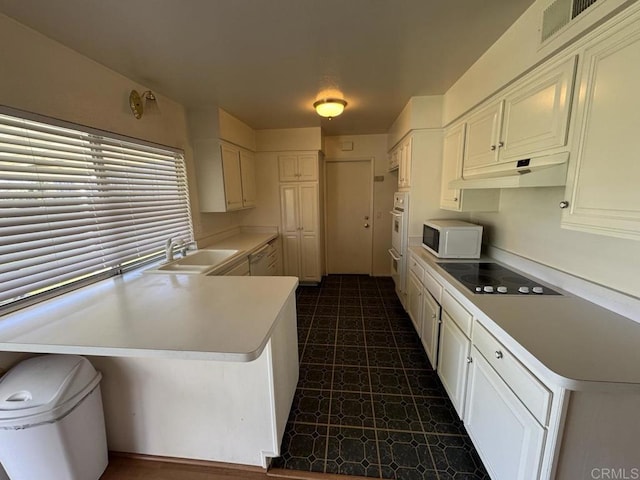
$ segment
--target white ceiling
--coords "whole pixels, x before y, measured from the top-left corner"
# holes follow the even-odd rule
[[[106,0],[0,0],[0,11],[75,50],[190,108],[218,105],[256,129],[322,126],[327,134],[384,133],[412,95],[443,94],[478,57],[532,4],[533,0]],[[319,119],[311,106],[319,92],[328,87],[340,88],[349,104],[345,113],[332,121]]]

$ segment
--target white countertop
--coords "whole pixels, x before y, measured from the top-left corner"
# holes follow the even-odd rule
[[[64,353],[105,356],[140,357],[154,357],[235,361],[250,361],[258,357],[267,343],[279,313],[290,295],[295,292],[298,281],[295,277],[225,277],[174,274],[150,275],[139,272],[131,272],[122,277],[105,280],[18,311],[0,318],[0,350],[17,352]]]
[[[522,296],[476,295],[438,266],[436,258],[421,247],[410,247],[411,252],[428,265],[448,290],[456,292],[463,297],[478,310],[477,316],[491,322],[513,342],[505,346],[515,349],[528,360],[543,367],[564,387],[578,390],[596,388],[598,383],[640,385],[640,325],[632,320],[551,286],[565,296]],[[525,272],[521,272],[526,276],[535,278]]]

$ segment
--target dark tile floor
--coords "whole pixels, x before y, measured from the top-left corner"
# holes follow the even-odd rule
[[[297,301],[300,360],[300,377],[282,447],[282,456],[274,460],[272,467],[306,471],[356,475],[389,479],[421,479],[452,480],[489,479],[465,430],[424,352],[417,334],[396,295],[391,279],[354,275],[333,275],[324,278],[319,287],[298,287]]]

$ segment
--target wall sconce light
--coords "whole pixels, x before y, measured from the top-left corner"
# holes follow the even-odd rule
[[[344,110],[347,104],[345,100],[337,98],[326,98],[315,101],[313,105],[316,111],[320,116],[328,118],[330,120],[334,117],[339,116]]]
[[[151,107],[151,105],[156,105],[156,98],[153,92],[149,90],[145,91],[140,95],[136,90],[131,90],[129,98],[129,104],[132,111],[136,119],[140,119],[143,115],[145,107],[143,104],[143,99],[147,107]]]

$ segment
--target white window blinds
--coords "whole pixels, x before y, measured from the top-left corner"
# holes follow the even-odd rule
[[[21,299],[80,281],[119,273],[123,268],[149,259],[164,252],[164,240],[170,236],[187,241],[193,239],[184,162],[181,153],[163,148],[124,140],[94,131],[82,131],[0,113],[0,307]]]

